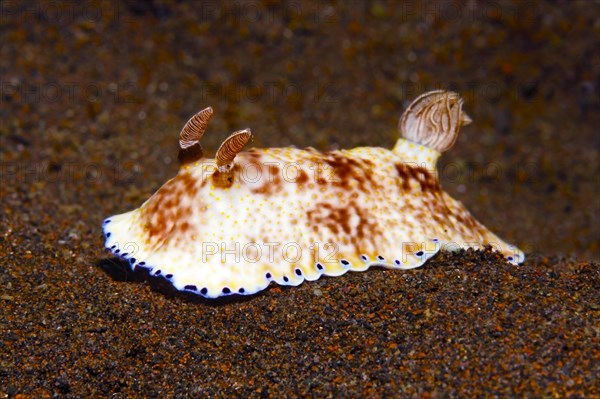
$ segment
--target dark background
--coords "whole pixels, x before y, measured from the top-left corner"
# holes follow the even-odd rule
[[[380,353],[347,371],[324,352],[315,349],[314,366],[323,380],[310,379],[324,391],[312,391],[301,381],[293,392],[294,378],[269,381],[281,389],[235,390],[251,379],[264,388],[264,379],[239,374],[216,354],[201,361],[194,354],[201,342],[228,342],[229,328],[246,315],[276,313],[278,322],[285,323],[289,297],[312,294],[314,287],[342,289],[351,282],[381,293],[393,274],[376,272],[325,280],[289,290],[270,290],[252,301],[218,306],[170,297],[144,284],[125,284],[102,271],[108,268],[99,227],[105,217],[136,208],[177,170],[177,134],[189,116],[210,104],[216,110],[203,142],[210,155],[228,134],[245,126],[253,129],[255,146],[313,146],[319,149],[346,148],[363,145],[391,148],[398,137],[395,124],[405,107],[420,93],[439,88],[459,91],[474,123],[464,128],[454,148],[441,158],[441,184],[494,233],[525,250],[532,260],[520,270],[541,270],[540,264],[567,271],[600,258],[599,248],[600,5],[594,1],[489,2],[387,1],[308,2],[232,1],[29,2],[0,1],[0,231],[5,350],[0,368],[0,393],[79,395],[143,392],[191,394],[191,387],[177,392],[177,369],[197,376],[198,394],[324,395],[329,392],[376,396],[399,391],[381,379],[367,390],[360,368],[376,366]],[[157,349],[140,338],[122,338],[153,333],[176,340],[198,313],[206,323],[218,316],[222,327],[187,342]],[[402,373],[418,373],[431,360],[407,343],[395,358],[414,361]],[[399,366],[385,374],[408,395],[432,391],[433,383],[418,379],[407,385],[396,376]],[[159,353],[168,364],[161,372],[121,375],[134,360],[148,365]],[[284,328],[276,333],[291,344],[275,352],[297,358],[313,355],[293,347],[302,338]],[[554,385],[527,386],[523,392],[568,393],[566,380],[556,379]],[[263,344],[239,334],[240,345],[228,353],[248,350],[247,364]],[[498,392],[515,393],[517,382],[531,380],[529,373],[498,381]],[[472,355],[450,370],[486,370],[470,360],[481,356],[476,344],[466,349]],[[354,311],[379,316],[385,305],[362,298]],[[224,377],[230,392],[202,379],[202,372]],[[585,394],[590,369],[583,367],[582,378],[571,383]],[[344,373],[364,382],[341,389]],[[83,353],[102,360],[102,366],[84,362]],[[584,330],[592,337],[596,307]],[[162,318],[151,329],[138,318]],[[448,276],[440,276],[440,283],[453,296]],[[375,327],[377,340],[387,331],[388,325]],[[586,353],[598,362],[598,344]],[[472,267],[468,260],[457,261],[457,269]],[[440,342],[466,335],[441,334]],[[310,320],[311,313],[296,313],[297,320]],[[566,305],[569,311],[581,318],[581,309]],[[561,335],[557,342],[566,345],[574,341]],[[462,393],[447,386],[438,393]],[[79,322],[94,325],[81,332]],[[448,270],[434,262],[433,271]],[[493,370],[480,381],[492,381]],[[124,273],[118,280],[138,278]],[[413,331],[416,344],[423,334]],[[407,328],[415,323],[398,319]],[[557,330],[572,328],[566,321]],[[598,295],[592,283],[590,298]],[[185,358],[196,366],[186,369]],[[65,345],[62,358],[55,351]],[[345,313],[333,310],[332,319]],[[279,364],[294,362],[284,356]],[[572,274],[563,277],[565,288]]]

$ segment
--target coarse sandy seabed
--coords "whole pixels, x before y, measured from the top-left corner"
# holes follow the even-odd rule
[[[89,397],[507,397],[598,397],[600,292],[599,245],[600,5],[593,2],[459,5],[453,2],[306,2],[275,3],[271,1],[183,3],[178,1],[73,3],[4,1],[0,3],[0,398]],[[313,146],[323,150],[361,145],[394,146],[397,120],[405,106],[421,92],[438,88],[460,91],[473,124],[465,127],[454,148],[441,158],[442,186],[497,235],[527,251],[527,262],[516,268],[491,251],[442,252],[421,268],[409,271],[377,270],[323,279],[294,288],[273,287],[255,296],[211,301],[175,292],[166,282],[132,271],[104,251],[100,225],[105,217],[135,208],[177,171],[177,133],[189,116],[210,104],[216,111],[203,142],[210,154],[229,133],[249,125],[256,136],[253,146]]]

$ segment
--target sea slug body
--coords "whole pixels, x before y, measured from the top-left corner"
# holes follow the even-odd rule
[[[515,265],[524,261],[524,253],[503,241],[472,217],[465,207],[442,190],[437,174],[436,162],[440,155],[454,144],[460,128],[471,121],[462,110],[462,99],[455,93],[438,90],[420,95],[401,116],[399,124],[400,138],[392,150],[375,147],[361,147],[348,150],[321,152],[314,149],[276,148],[241,150],[253,138],[249,128],[231,134],[219,148],[214,160],[204,157],[200,142],[213,111],[210,107],[193,116],[180,133],[180,158],[182,165],[178,173],[137,209],[106,219],[103,224],[106,247],[114,254],[126,259],[132,267],[147,267],[152,275],[165,277],[178,289],[213,298],[233,294],[249,295],[265,289],[272,281],[282,285],[299,285],[305,280],[313,281],[323,275],[338,276],[350,271],[363,271],[374,265],[398,269],[409,269],[421,266],[441,249],[449,250],[490,245]]]

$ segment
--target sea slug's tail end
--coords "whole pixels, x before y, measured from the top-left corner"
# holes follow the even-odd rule
[[[435,90],[423,94],[412,102],[400,118],[398,126],[399,132],[402,137],[413,142],[429,147],[441,153],[451,148],[456,140],[461,127],[472,122],[471,118],[462,110],[463,100],[457,93],[443,90]]]
[[[518,248],[510,245],[508,251],[503,251],[503,254],[508,262],[514,265],[518,265],[522,264],[525,260],[525,253],[521,250]]]

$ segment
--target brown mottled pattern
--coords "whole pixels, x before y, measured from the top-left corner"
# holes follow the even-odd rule
[[[398,183],[404,192],[409,192],[411,189],[410,181],[418,182],[420,186],[421,192],[435,195],[442,191],[438,179],[434,176],[426,169],[420,166],[414,166],[400,162],[397,162],[395,166],[399,179]]]
[[[307,219],[315,235],[318,236],[321,229],[327,229],[342,242],[351,242],[356,250],[355,255],[360,257],[361,253],[360,248],[375,247],[374,243],[383,233],[377,222],[376,218],[370,214],[368,210],[355,202],[350,202],[349,206],[341,206],[325,202],[321,202],[316,204],[306,212]],[[359,220],[357,225],[354,229],[350,224],[351,216],[357,216]]]
[[[261,194],[267,196],[272,195],[279,191],[281,191],[282,185],[281,168],[275,165],[267,165],[266,171],[268,177],[262,186],[256,188],[252,188],[251,191],[255,194]],[[260,164],[255,164],[257,168]],[[306,176],[307,180],[309,178]]]
[[[196,195],[198,190],[196,181],[188,174],[180,174],[168,182],[153,195],[142,208],[141,214],[143,231],[146,233],[150,247],[156,248],[168,240],[177,240],[178,237],[182,237],[194,231],[194,227],[188,220],[192,212],[191,203],[192,198],[195,202],[195,207],[202,208]]]
[[[308,182],[309,178],[308,174],[304,170],[300,170],[299,173],[298,177],[295,180],[296,183],[300,185],[303,185]]]
[[[319,158],[315,157],[316,164],[322,163],[334,170],[336,178],[333,182],[333,185],[345,188],[349,187],[349,180],[355,180],[363,187],[366,182],[372,187],[376,187],[380,184],[373,179],[373,174],[370,173],[374,166],[373,162],[367,159],[356,158],[337,152],[325,152]]]
[[[351,242],[356,248],[377,247],[375,243],[385,235],[383,228],[393,228],[393,219],[385,222],[373,214],[372,210],[361,202],[360,193],[368,195],[383,207],[391,206],[381,195],[391,195],[391,188],[383,186],[376,172],[377,165],[371,160],[336,151],[320,153],[311,149],[301,152],[308,164],[299,169],[295,178],[282,179],[282,167],[270,163],[261,150],[252,149],[240,154],[241,158],[230,172],[215,171],[209,178],[215,190],[234,190],[234,185],[249,186],[253,194],[264,199],[280,197],[286,185],[315,192],[313,199],[317,200],[303,215],[289,219],[290,226],[307,225],[318,237],[326,230],[340,242]],[[393,214],[401,215],[407,211],[419,220],[436,222],[440,232],[467,237],[485,237],[487,232],[467,211],[442,192],[438,179],[426,168],[402,162],[394,162],[396,184],[400,195],[407,195],[415,200],[401,202],[398,208],[388,210]],[[191,225],[186,220],[186,213],[191,213],[190,204],[194,202],[194,208],[199,209],[203,200],[202,195],[197,195],[198,187],[205,187],[206,179],[198,184],[190,174],[181,173],[166,184],[144,206],[144,228],[153,246],[191,234]],[[263,177],[259,184],[250,185],[242,175],[245,169],[258,171]],[[409,228],[416,228],[412,220],[403,217],[397,221]],[[318,201],[324,193],[334,193],[336,201]],[[330,168],[330,174],[314,173],[321,165]],[[354,228],[349,224],[352,217],[358,217],[358,224]],[[290,197],[290,205],[294,203]],[[298,218],[306,218],[302,222]]]

